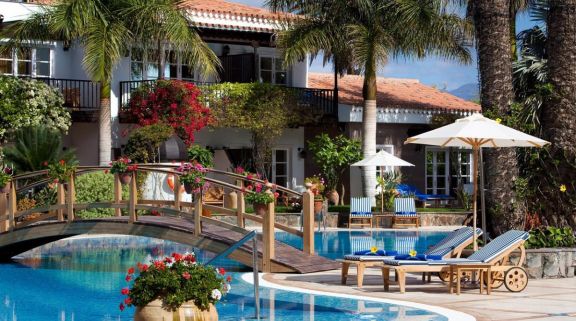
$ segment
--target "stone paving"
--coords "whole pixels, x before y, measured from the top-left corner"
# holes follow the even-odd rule
[[[558,321],[571,320],[576,321],[576,278],[530,280],[528,286],[523,292],[517,293],[508,292],[504,286],[494,290],[491,295],[479,294],[479,289],[463,289],[461,295],[449,294],[447,286],[434,276],[431,283],[422,283],[420,275],[408,275],[407,280],[407,289],[405,294],[399,294],[397,285],[391,285],[390,292],[384,292],[381,274],[379,269],[368,269],[365,275],[363,288],[357,288],[355,280],[355,270],[351,268],[347,286],[340,285],[340,270],[303,275],[287,274],[270,274],[263,276],[266,280],[282,285],[320,291],[408,301],[439,306],[467,313],[475,317],[479,321],[500,320],[518,321],[522,320],[539,321]]]

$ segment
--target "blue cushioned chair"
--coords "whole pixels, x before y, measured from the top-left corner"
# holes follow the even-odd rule
[[[350,229],[353,225],[362,226],[367,226],[372,227],[372,220],[373,216],[372,212],[371,199],[367,197],[356,198],[351,198],[350,211],[348,226]],[[353,223],[353,220],[360,220],[360,223]],[[366,219],[367,223],[363,223]]]
[[[398,184],[396,188],[400,195],[404,197],[414,197],[417,201],[422,202],[425,207],[428,201],[447,201],[454,200],[454,197],[446,194],[425,194],[423,193],[415,187],[411,185],[405,184]]]
[[[396,198],[394,201],[395,212],[392,221],[392,226],[393,228],[401,226],[414,226],[419,227],[420,225],[419,217],[416,210],[415,199],[413,198]]]

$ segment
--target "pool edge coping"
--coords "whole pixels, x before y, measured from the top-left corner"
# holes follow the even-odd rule
[[[379,298],[333,292],[301,288],[296,286],[288,286],[272,282],[264,278],[265,273],[259,273],[259,286],[264,287],[307,294],[308,294],[329,296],[355,300],[359,300],[399,305],[429,311],[446,317],[450,321],[478,321],[475,317],[469,314],[455,310],[443,307],[407,301],[383,298]],[[250,271],[241,275],[242,280],[250,284],[254,284],[252,274]]]

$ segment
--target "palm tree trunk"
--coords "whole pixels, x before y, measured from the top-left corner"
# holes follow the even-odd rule
[[[158,79],[164,79],[165,77],[165,53],[163,44],[161,39],[157,40],[158,60]]]
[[[374,155],[376,152],[377,114],[377,86],[376,82],[377,78],[376,73],[376,63],[374,59],[369,59],[366,66],[363,88],[364,100],[363,117],[362,140],[362,149],[364,158]],[[362,168],[363,195],[367,197],[374,198],[376,181],[376,168],[373,166],[366,166]]]
[[[99,119],[99,164],[102,166],[107,166],[111,160],[111,151],[112,147],[111,141],[112,137],[111,132],[111,114],[110,93],[111,95],[110,86],[110,82],[101,82],[100,102]]]
[[[518,58],[517,50],[516,29],[516,18],[517,12],[510,5],[509,14],[509,30],[511,57],[512,62],[516,61]]]
[[[512,73],[510,42],[509,8],[510,0],[479,0],[474,2],[474,14],[481,84],[481,103],[483,111],[492,111],[504,116],[510,112],[510,106],[513,100]],[[517,200],[515,190],[515,182],[519,175],[516,152],[513,148],[491,149],[487,149],[486,158],[487,212],[491,220],[492,229],[498,234],[512,228],[519,228],[525,214],[524,200]]]
[[[545,138],[551,142],[550,151],[551,158],[546,163],[548,167],[546,171],[550,176],[544,190],[545,197],[541,200],[544,213],[550,224],[559,225],[568,224],[576,228],[576,135],[576,63],[576,4],[576,0],[549,0],[550,9],[548,20],[548,58],[549,80],[554,88],[554,92],[550,100],[545,101],[542,114],[542,121]],[[559,192],[559,185],[566,185],[567,192]]]

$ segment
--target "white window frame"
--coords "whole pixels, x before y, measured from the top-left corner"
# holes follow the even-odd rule
[[[271,84],[287,86],[289,85],[289,73],[287,68],[277,69],[277,60],[282,60],[282,58],[274,56],[260,55],[258,58],[258,77],[260,82],[264,83],[262,76],[262,60],[263,58],[272,60],[271,65],[271,69],[265,69],[263,70],[271,72]],[[285,83],[277,83],[276,74],[281,72],[285,73],[285,79],[286,79]]]
[[[446,194],[450,195],[450,172],[449,168],[450,162],[450,156],[449,149],[445,148],[437,147],[428,147],[428,145],[425,149],[424,159],[425,169],[425,194]],[[437,171],[438,167],[437,154],[443,152],[445,156],[444,167],[444,188],[440,189],[437,186],[438,175]],[[427,155],[429,151],[434,153],[432,161],[432,169],[433,173],[430,175],[427,170],[428,166]],[[433,187],[429,187],[428,180],[432,176],[433,183]],[[430,193],[430,188],[432,191]]]
[[[10,73],[2,73],[2,75],[8,75],[17,76],[30,77],[34,78],[38,76],[37,73],[37,63],[49,63],[49,75],[42,75],[39,77],[47,78],[51,78],[53,73],[53,51],[50,47],[24,47],[31,50],[31,60],[30,58],[31,66],[31,74],[23,74],[19,72],[18,67],[20,61],[18,56],[17,49],[11,50],[10,54],[12,58],[11,60],[12,64],[12,69]],[[49,61],[38,61],[36,53],[37,53],[37,49],[47,49],[49,52]],[[11,61],[6,58],[2,58],[3,61]],[[28,61],[27,59],[23,61]]]
[[[286,186],[283,187],[289,187],[288,185],[290,184],[291,180],[291,156],[290,149],[288,148],[284,148],[280,147],[278,148],[274,148],[272,154],[272,163],[271,170],[272,182],[276,183],[278,177],[281,177],[286,179]],[[278,151],[285,151],[286,155],[286,161],[284,162],[278,162],[276,158],[276,152]],[[276,170],[276,166],[280,164],[285,164],[286,168],[286,174],[284,175],[277,175]]]

